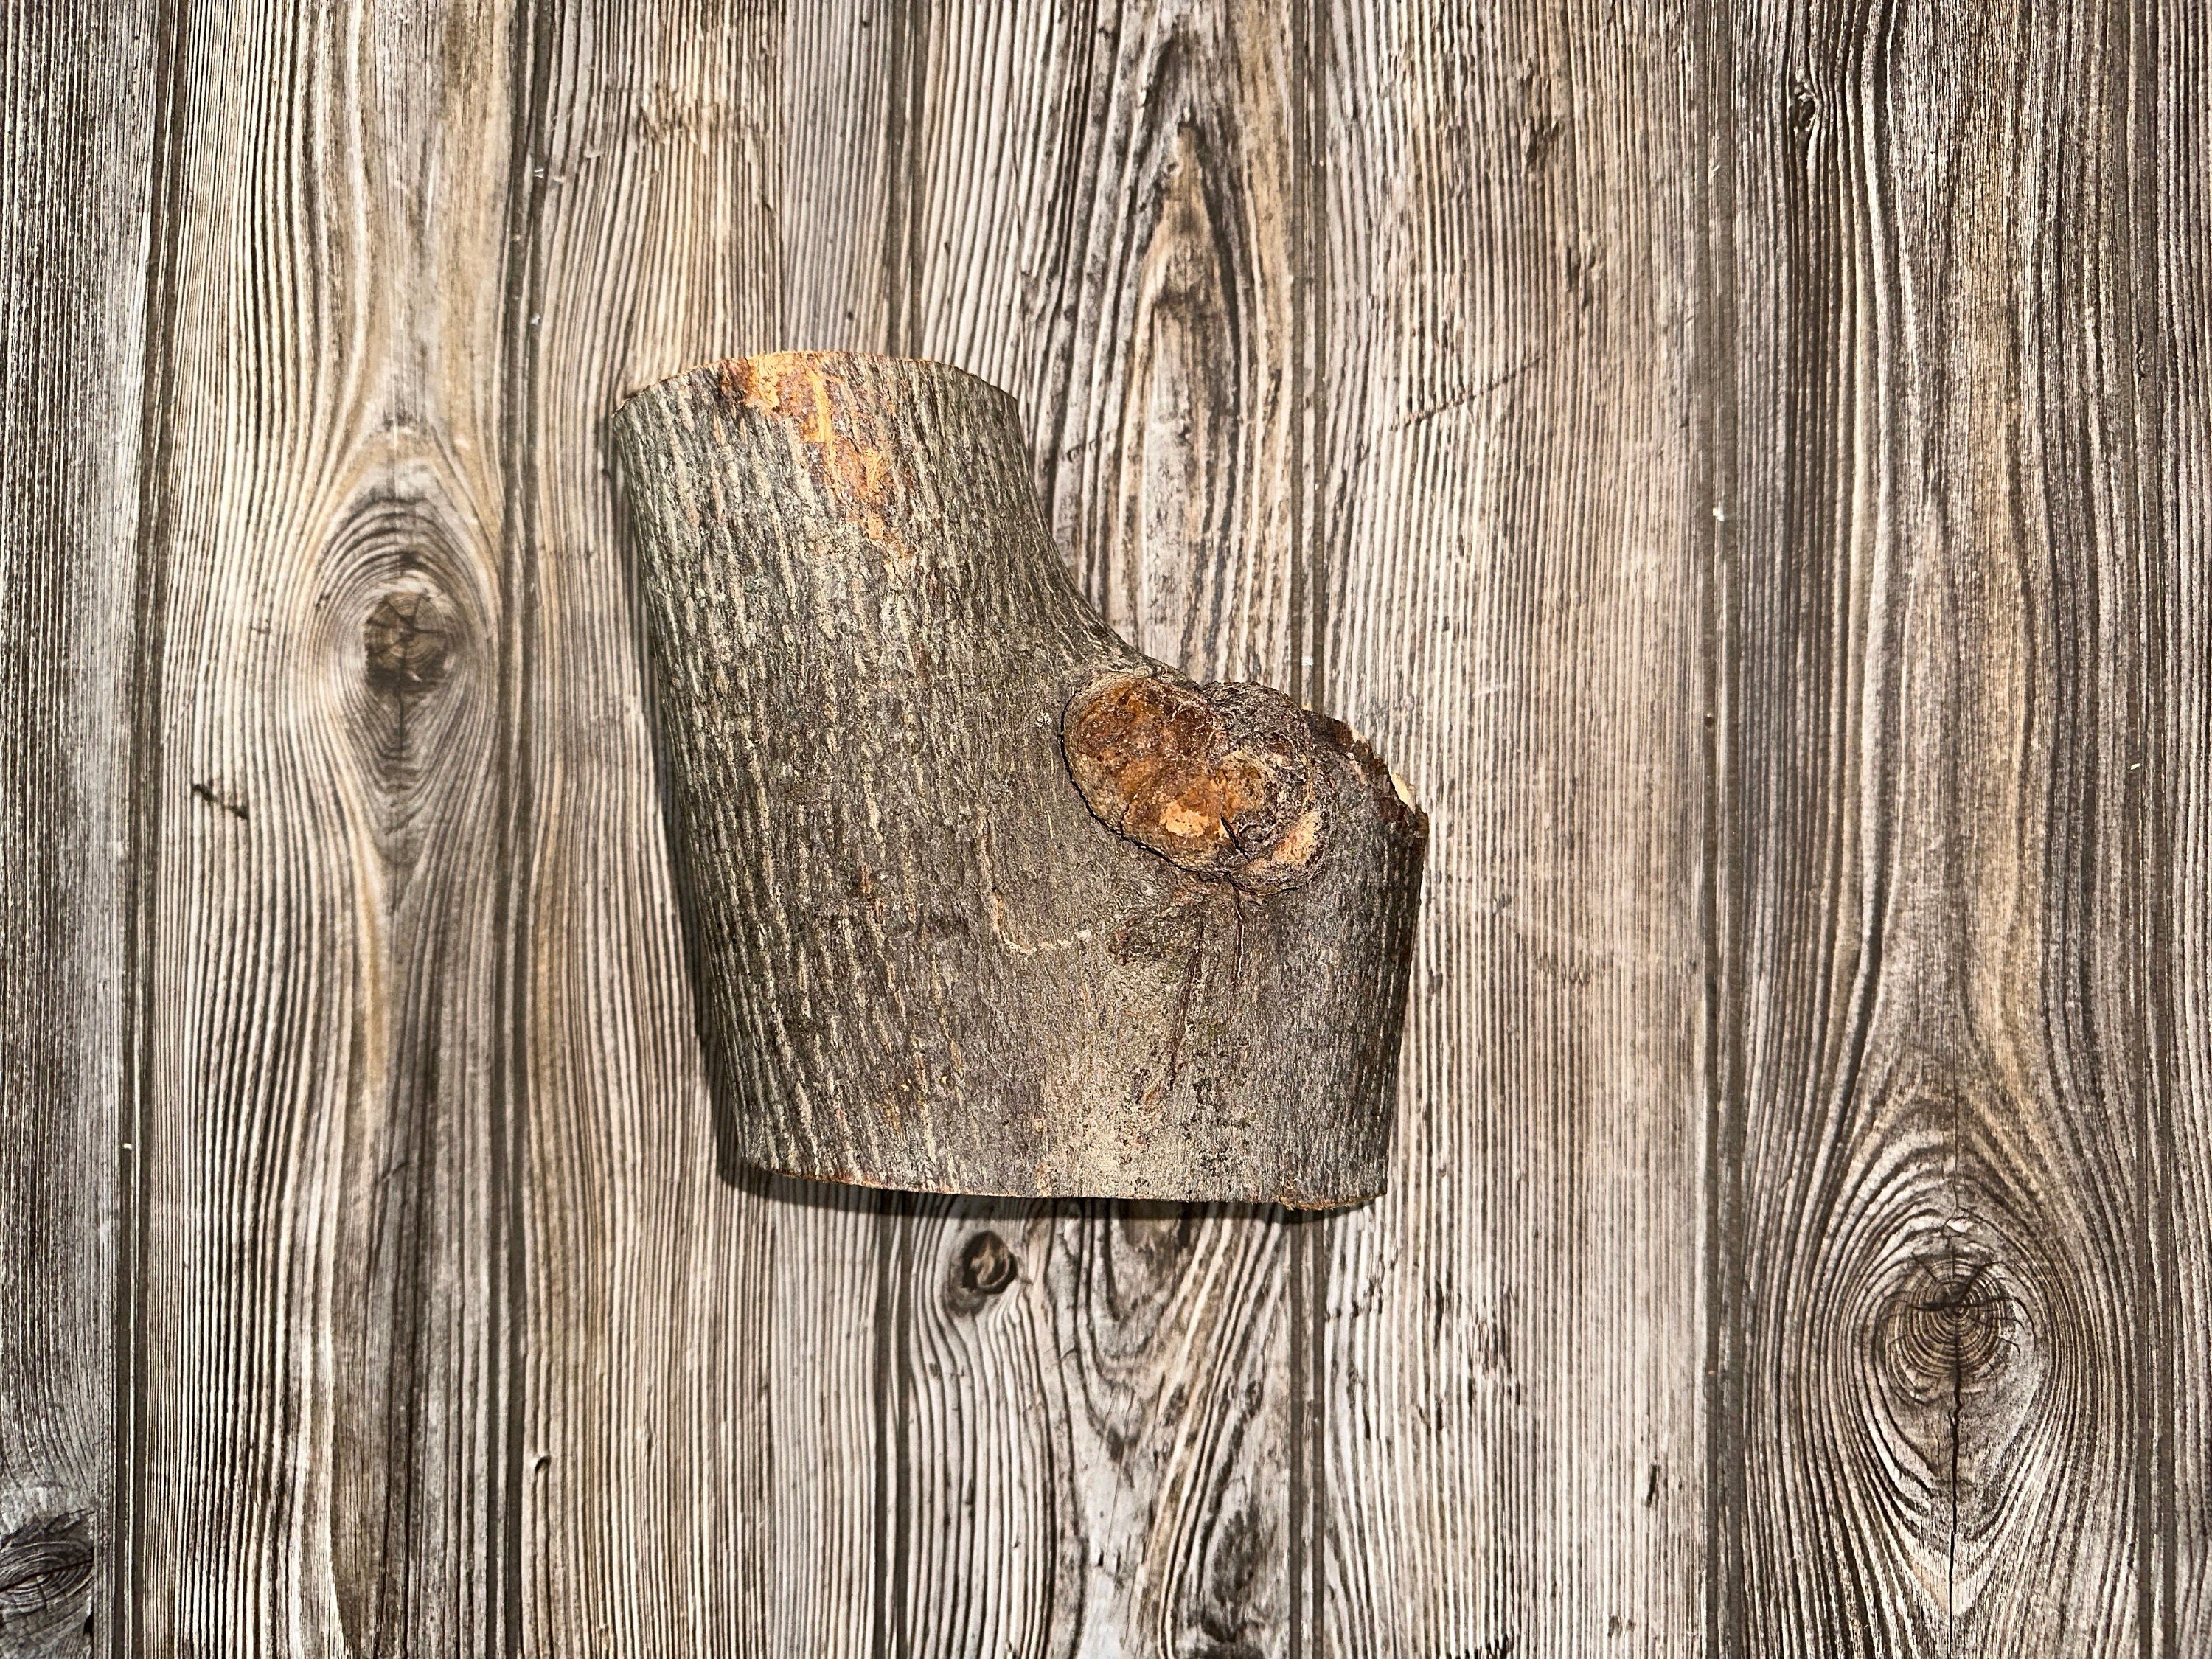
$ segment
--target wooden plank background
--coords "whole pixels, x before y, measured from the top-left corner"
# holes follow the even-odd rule
[[[132,1168],[128,1057],[137,1000],[128,963],[136,954],[130,719],[138,667],[131,648],[140,496],[148,222],[154,148],[153,58],[145,8],[120,3],[97,18],[65,20],[63,7],[22,6],[0,21],[0,269],[5,269],[5,360],[0,371],[0,1653],[33,1656],[83,1651],[88,1618],[121,1589],[128,1523],[117,1489],[130,1436],[117,1385],[129,1367],[122,1195]]]
[[[0,1653],[1021,1656],[2195,1655],[2212,1645],[2212,21],[2185,0],[1091,0],[1091,3],[141,0],[92,21],[34,3],[0,19],[7,336],[0,457]],[[650,700],[604,422],[625,392],[703,359],[793,345],[892,351],[962,363],[1020,398],[1048,516],[1088,592],[1140,647],[1199,674],[1279,684],[1374,737],[1435,824],[1390,1194],[1347,1215],[848,1194],[732,1167],[702,1084],[664,849]]]

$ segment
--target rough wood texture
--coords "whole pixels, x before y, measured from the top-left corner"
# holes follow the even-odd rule
[[[144,10],[8,13],[0,791],[0,1654],[95,1651],[813,1655],[2198,1654],[2212,1644],[2212,410],[2206,175],[2212,22],[2196,4],[1465,3],[654,4],[377,0],[316,9],[166,0]],[[709,357],[793,346],[938,358],[1016,392],[1048,520],[1084,594],[1137,649],[1196,678],[1280,684],[1372,735],[1435,816],[1389,1196],[1328,1220],[1252,1209],[896,1198],[724,1177],[684,986],[606,420],[623,397]]]
[[[530,855],[517,951],[526,968],[520,1271],[521,1374],[509,1455],[519,1539],[510,1567],[523,1653],[805,1654],[866,1651],[872,1486],[856,1476],[871,1444],[875,1262],[849,1216],[722,1180],[666,869],[666,837],[644,696],[642,617],[619,534],[608,416],[625,395],[737,343],[765,348],[781,336],[775,216],[781,161],[757,124],[780,86],[776,21],[761,8],[583,1],[532,8],[520,40],[515,143],[526,188],[507,325],[527,342],[506,386],[514,556],[529,599],[518,672]]]
[[[513,1629],[507,1437],[514,1314],[507,1281],[514,1173],[512,631],[520,583],[502,525],[502,331],[509,195],[507,37],[497,12],[456,9],[435,17],[441,52],[422,50],[424,20],[371,9],[232,10],[210,3],[170,19],[167,198],[161,204],[161,452],[144,529],[161,586],[140,646],[159,669],[140,741],[160,757],[147,929],[134,969],[149,981],[137,1367],[145,1406],[135,1467],[131,1638],[147,1654],[500,1651]]]
[[[1382,1182],[1425,825],[1372,754],[1343,728],[1258,685],[1195,687],[1116,640],[1077,596],[1035,510],[1016,412],[1006,397],[959,371],[906,360],[793,353],[723,362],[667,381],[627,402],[617,420],[663,670],[678,877],[687,902],[708,1065],[727,1082],[735,1143],[749,1163],[815,1179],[942,1192],[1340,1205],[1373,1195]]]
[[[2203,1436],[2202,1231],[2188,1224],[2203,1175],[2203,950],[2185,917],[2203,879],[2202,700],[2208,672],[2202,529],[2189,523],[2204,385],[2180,349],[2205,321],[2205,294],[2166,226],[2203,222],[2197,156],[2156,154],[2204,95],[2169,66],[2190,56],[2154,9],[1911,4],[1878,17],[1848,6],[1753,5],[1709,100],[1735,112],[1717,213],[1730,372],[1715,386],[1734,432],[1714,447],[1719,617],[1716,1177],[1716,1648],[1750,1653],[2184,1653],[2205,1575],[2201,1463],[2179,1478]]]
[[[129,1443],[129,1405],[118,1409],[118,1269],[126,1257],[120,1189],[131,1167],[126,1056],[132,984],[128,962],[131,785],[131,706],[146,252],[143,228],[155,114],[148,8],[124,4],[84,19],[64,6],[17,5],[0,15],[0,269],[7,272],[0,374],[0,1653],[17,1656],[83,1652],[106,1627],[118,1573],[118,1445]]]
[[[1314,1651],[1404,1656],[1694,1652],[1705,1567],[1699,1185],[1706,1105],[1699,1083],[1702,571],[1691,472],[1693,363],[1685,336],[1698,129],[1681,83],[1677,15],[1632,7],[1608,20],[1543,7],[1412,6],[1344,21],[1333,131],[1363,125],[1368,149],[1334,184],[1364,294],[1388,297],[1334,375],[1369,377],[1364,410],[1330,446],[1341,483],[1321,695],[1354,712],[1431,809],[1433,869],[1409,1023],[1401,1139],[1389,1197],[1331,1225],[1313,1276]]]

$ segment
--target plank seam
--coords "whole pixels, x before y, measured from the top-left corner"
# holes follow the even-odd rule
[[[1730,471],[1737,427],[1732,352],[1735,317],[1733,222],[1736,149],[1733,119],[1735,48],[1731,13],[1715,14],[1700,58],[1702,127],[1693,149],[1705,159],[1691,186],[1705,258],[1692,282],[1692,382],[1702,387],[1691,418],[1704,424],[1693,444],[1689,534],[1704,551],[1692,562],[1705,586],[1700,602],[1703,730],[1699,736],[1705,818],[1695,901],[1702,945],[1700,1062],[1705,1097],[1703,1302],[1705,1320],[1704,1558],[1702,1580],[1704,1651],[1718,1658],[1741,1651],[1741,1634],[1724,1616],[1741,1575],[1729,1522],[1742,1504],[1728,1431],[1736,1421],[1729,1334],[1736,1305],[1728,1275],[1741,1251],[1731,1234],[1741,1212],[1727,1174],[1739,1166],[1741,1121],[1731,1092],[1735,1073],[1727,1034],[1739,1027],[1728,1015],[1737,991],[1727,962],[1725,833],[1735,803],[1726,737],[1731,671],[1728,581],[1730,538],[1723,503],[1735,494]]]
[[[2176,881],[2175,813],[2156,807],[2178,797],[2168,769],[2169,635],[2168,574],[2174,551],[2159,501],[2158,471],[2166,426],[2165,358],[2144,349],[2144,314],[2162,324],[2165,312],[2156,246],[2145,257],[2142,227],[2155,225],[2161,179],[2156,126],[2163,5],[2152,0],[2124,14],[2130,195],[2127,246],[2135,422],[2130,435],[2132,525],[2146,586],[2141,638],[2146,658],[2141,774],[2133,775],[2144,845],[2137,895],[2145,921],[2143,1009],[2145,1050],[2156,1060],[2145,1068],[2137,1170],[2137,1210],[2145,1221],[2136,1272],[2152,1297],[2155,1316],[2137,1327],[2138,1368],[2148,1382],[2139,1431],[2147,1546],[2156,1553],[2138,1590],[2140,1642],[2142,1653],[2180,1654],[2178,1443],[2181,1431],[2176,1359],[2189,1323],[2176,1291],[2182,1231],[2177,1216],[2172,1151],[2177,1130],[2171,1075],[2180,1061],[2171,974],[2157,971],[2177,962],[2171,906],[2159,896],[2173,891]]]
[[[167,628],[171,502],[167,493],[177,283],[185,98],[182,86],[185,21],[180,0],[156,6],[153,57],[154,137],[146,198],[145,322],[141,392],[137,530],[131,702],[123,962],[131,983],[125,997],[114,1329],[117,1420],[114,1424],[114,1559],[110,1568],[110,1652],[127,1659],[143,1645],[137,1578],[143,1543],[146,1379],[143,1372],[145,1266],[142,1236],[144,1133],[150,1116],[154,1069],[146,1048],[153,1012],[152,940],[160,872],[161,661]]]
[[[544,305],[543,234],[547,169],[536,165],[538,131],[548,103],[552,55],[551,33],[526,6],[517,9],[510,26],[511,107],[501,353],[503,504],[498,726],[503,744],[497,787],[502,842],[494,906],[494,1006],[503,1027],[491,1047],[490,1121],[495,1234],[502,1257],[493,1279],[505,1305],[495,1312],[491,1406],[499,1413],[501,1502],[487,1550],[497,1590],[492,1610],[500,1653],[519,1659],[524,1645],[523,1530],[527,1334],[523,1326],[527,1300],[526,1127],[530,1083],[528,997],[532,955],[531,768],[535,556],[526,505],[538,498],[532,416],[539,364],[536,328]]]

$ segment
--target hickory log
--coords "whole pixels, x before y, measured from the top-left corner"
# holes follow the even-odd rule
[[[824,1180],[946,1192],[1341,1206],[1382,1189],[1426,824],[1373,752],[1342,726],[1256,684],[1197,685],[1124,644],[1076,592],[1040,517],[1013,401],[975,377],[934,362],[791,352],[709,365],[630,398],[616,419],[659,663],[677,875],[687,915],[702,1035],[741,1157],[767,1169]]]

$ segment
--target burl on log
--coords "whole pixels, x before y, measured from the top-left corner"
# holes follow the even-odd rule
[[[945,1192],[1345,1205],[1382,1189],[1426,825],[1373,753],[1343,726],[1256,684],[1197,685],[1126,646],[1077,593],[1041,520],[1012,399],[969,374],[933,362],[795,352],[699,368],[634,396],[615,418],[661,669],[677,879],[685,902],[702,1040],[749,1162],[815,1179]]]

